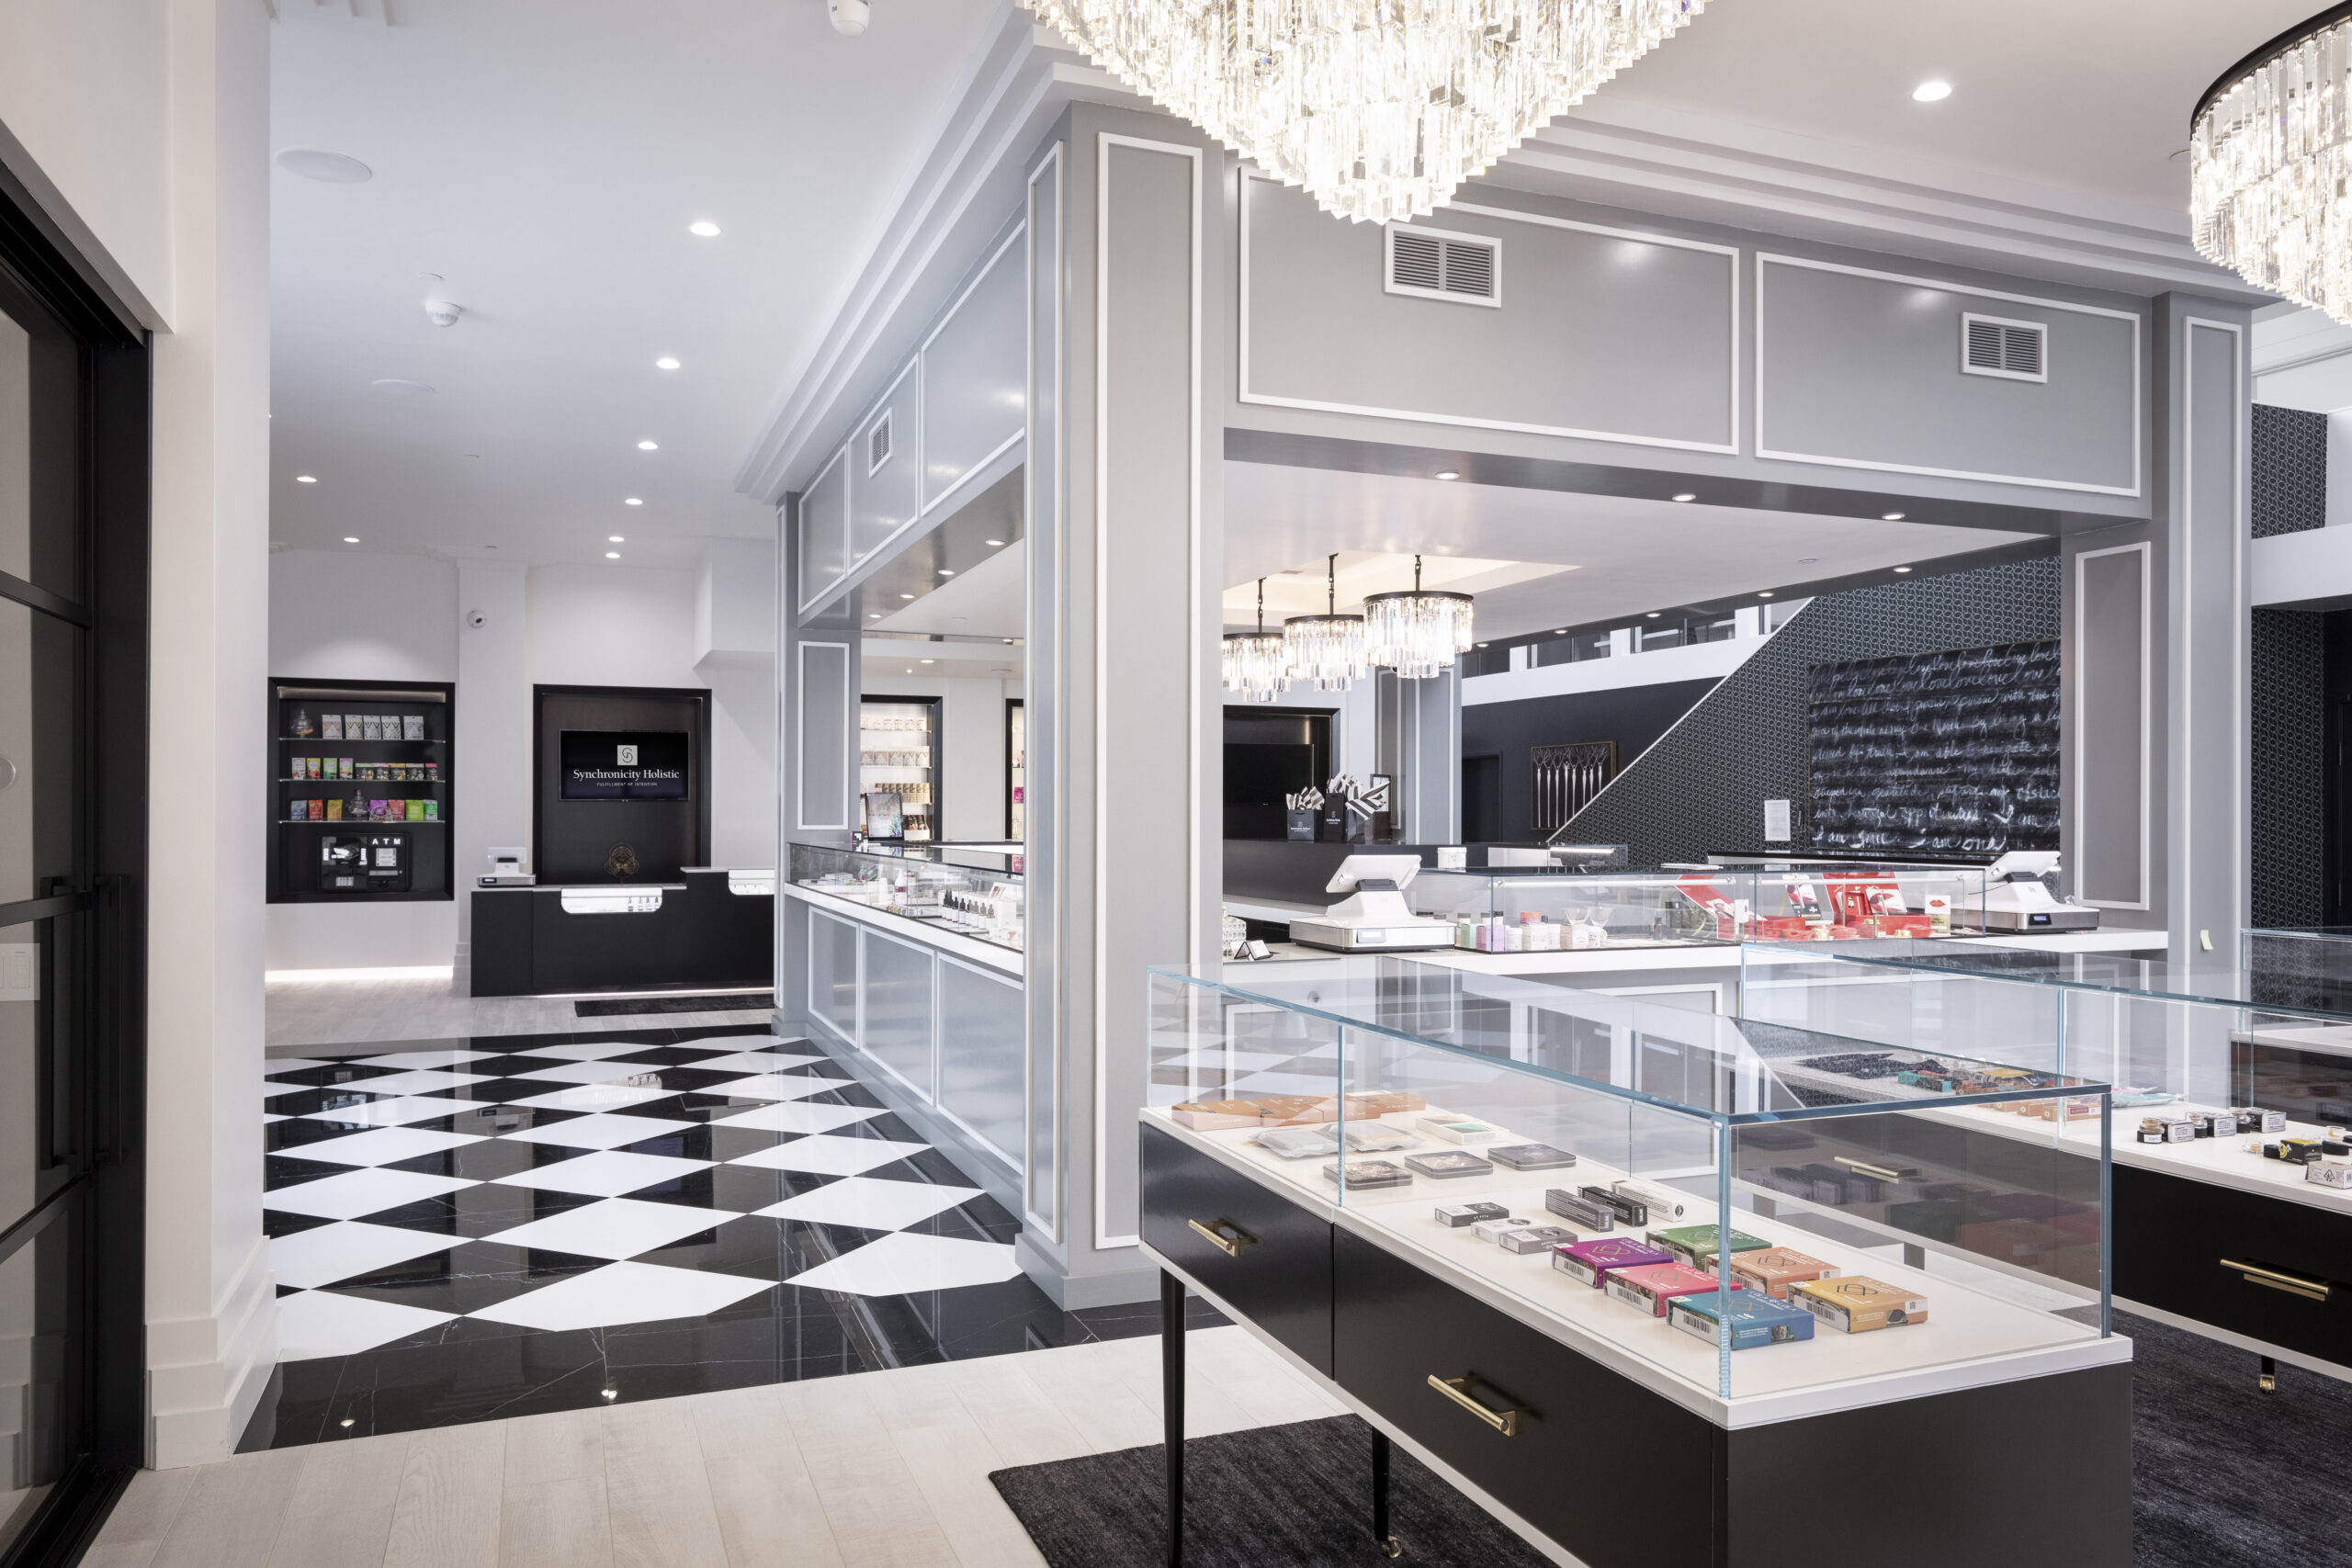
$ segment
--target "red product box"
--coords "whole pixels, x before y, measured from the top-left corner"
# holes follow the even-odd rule
[[[1610,1272],[1605,1289],[1612,1298],[1641,1309],[1657,1317],[1666,1317],[1670,1301],[1679,1296],[1713,1293],[1720,1287],[1716,1276],[1677,1262],[1646,1266],[1613,1269]],[[1744,1289],[1743,1282],[1734,1280],[1733,1289]]]

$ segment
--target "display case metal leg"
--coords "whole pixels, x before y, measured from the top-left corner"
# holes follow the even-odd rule
[[[1163,1269],[1160,1283],[1167,1542],[1167,1568],[1180,1568],[1183,1559],[1183,1463],[1185,1367],[1185,1286],[1176,1277]]]
[[[2259,1359],[2257,1383],[2258,1392],[2266,1394],[2276,1393],[2278,1387],[2276,1360],[2268,1356],[2264,1356]]]
[[[1396,1558],[1401,1554],[1401,1544],[1390,1530],[1389,1504],[1392,1445],[1385,1434],[1374,1427],[1373,1434],[1372,1461],[1372,1533],[1375,1543],[1387,1557]]]
[[[1905,1266],[1917,1269],[1925,1270],[1927,1255],[1925,1247],[1917,1244],[1905,1243],[1902,1245]]]

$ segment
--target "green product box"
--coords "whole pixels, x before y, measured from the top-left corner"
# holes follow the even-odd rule
[[[1647,1231],[1645,1238],[1650,1245],[1668,1252],[1677,1261],[1703,1271],[1709,1269],[1720,1247],[1717,1225],[1708,1224]],[[1732,1230],[1730,1249],[1734,1254],[1768,1247],[1769,1241]]]

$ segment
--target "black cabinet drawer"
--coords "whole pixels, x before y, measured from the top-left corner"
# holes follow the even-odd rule
[[[2176,1314],[2331,1361],[2352,1364],[2352,1218],[2311,1205],[2118,1163],[2112,1172],[2115,1295]],[[2324,1301],[2286,1286],[2298,1280],[2324,1286]],[[2278,1277],[2267,1284],[2225,1263],[2251,1265]]]
[[[1332,1283],[1331,1225],[1326,1221],[1155,1127],[1145,1126],[1141,1136],[1142,1235],[1148,1245],[1327,1376],[1332,1368]],[[1231,1252],[1194,1227],[1194,1223],[1246,1238]]]
[[[1713,1562],[1720,1497],[1722,1434],[1712,1423],[1344,1230],[1334,1231],[1334,1376],[1339,1384],[1593,1568],[1661,1568]],[[1516,1430],[1508,1437],[1429,1384],[1430,1377],[1473,1380],[1466,1392],[1489,1408],[1517,1410]],[[1816,1550],[1835,1543],[1835,1530],[1814,1538]]]

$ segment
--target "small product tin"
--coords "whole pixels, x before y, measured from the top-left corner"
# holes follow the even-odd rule
[[[1536,1170],[1574,1167],[1577,1156],[1572,1153],[1541,1143],[1496,1146],[1487,1150],[1487,1156],[1498,1163],[1517,1170]]]
[[[1419,1122],[1419,1131],[1457,1145],[1475,1145],[1493,1143],[1498,1134],[1496,1128],[1473,1119],[1443,1116],[1424,1116]]]
[[[1356,1159],[1346,1162],[1344,1168],[1337,1160],[1321,1168],[1324,1178],[1347,1190],[1366,1190],[1410,1186],[1412,1179],[1411,1173],[1392,1162],[1375,1159]]]
[[[1489,1162],[1476,1156],[1458,1151],[1440,1151],[1405,1156],[1405,1165],[1432,1179],[1458,1179],[1490,1174],[1494,1167]]]

